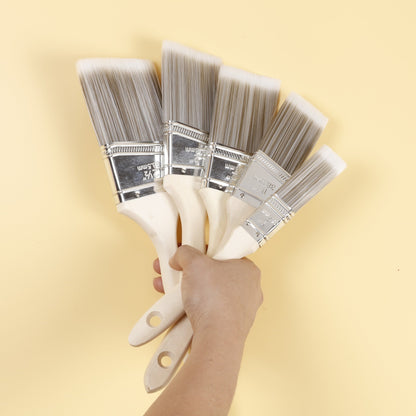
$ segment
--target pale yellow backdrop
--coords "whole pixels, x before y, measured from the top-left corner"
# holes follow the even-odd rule
[[[175,40],[222,57],[226,63],[283,80],[281,100],[292,90],[306,97],[331,119],[320,141],[333,147],[348,163],[348,169],[253,258],[262,269],[265,300],[248,341],[231,415],[342,416],[412,416],[416,414],[415,257],[415,56],[414,1],[218,1],[41,1],[12,2],[1,8],[1,199],[1,270],[0,415],[141,415],[157,395],[146,395],[141,378],[158,340],[137,350],[127,345],[127,336],[136,319],[158,296],[151,287],[153,250],[147,236],[134,223],[116,213],[107,177],[74,68],[77,58],[106,56],[148,58],[159,64],[162,39]]]

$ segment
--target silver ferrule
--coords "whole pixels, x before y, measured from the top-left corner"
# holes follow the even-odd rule
[[[260,247],[268,240],[293,217],[294,213],[288,205],[276,195],[273,195],[246,220],[242,225],[245,230],[256,240]]]
[[[208,139],[208,134],[199,130],[177,122],[169,121],[163,125],[163,134],[165,145],[165,174],[175,174],[205,177],[207,155]]]
[[[251,206],[257,208],[280,188],[280,187],[290,176],[289,174],[262,151],[257,151],[250,159],[248,163],[236,181],[233,191],[233,196],[243,200]]]
[[[250,156],[243,152],[229,147],[214,143],[211,143],[209,147],[209,152],[207,172],[203,182],[203,187],[208,187],[231,193],[233,190],[238,177],[249,160]]]
[[[149,195],[162,190],[163,162],[164,153],[162,144],[153,142],[147,143],[123,142],[115,142],[111,144],[102,146],[102,150],[117,204],[129,200]]]

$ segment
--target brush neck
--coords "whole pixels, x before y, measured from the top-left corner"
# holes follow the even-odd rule
[[[112,186],[116,202],[119,203],[153,194],[162,190],[163,145],[160,143],[114,142],[111,144],[107,144],[102,147],[106,165]]]
[[[203,177],[205,175],[208,143],[208,134],[199,130],[181,123],[172,121],[169,121],[163,124],[163,134],[165,145],[165,175],[171,174],[193,176]]]
[[[281,199],[275,194],[264,203],[248,218],[244,221],[241,225],[250,236],[255,239],[260,247],[267,241],[281,228],[293,217],[294,213],[290,207]]]
[[[211,143],[209,147],[209,154],[207,166],[207,172],[203,182],[203,187],[213,188],[225,192],[232,192],[234,185],[250,158],[248,154],[236,149],[215,143]]]
[[[254,208],[258,207],[275,193],[290,177],[288,173],[262,151],[257,151],[250,159],[236,182],[233,192],[233,196],[245,202]]]

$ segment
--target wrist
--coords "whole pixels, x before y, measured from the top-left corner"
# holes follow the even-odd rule
[[[198,325],[194,328],[193,345],[200,343],[206,345],[223,345],[221,344],[229,345],[234,347],[241,346],[243,347],[247,337],[247,332],[238,327],[227,322],[222,322],[220,323],[206,323]]]

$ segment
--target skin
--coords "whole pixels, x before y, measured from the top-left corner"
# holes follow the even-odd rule
[[[172,381],[146,413],[146,416],[190,415],[207,416],[218,416],[227,415],[234,395],[245,342],[255,318],[256,313],[263,299],[260,283],[260,270],[248,259],[220,261],[214,260],[189,246],[180,246],[170,262],[172,268],[183,271],[182,286],[182,296],[185,310],[192,326],[194,334],[191,352],[185,363]],[[153,281],[154,288],[162,293],[163,287],[160,276]],[[156,259],[153,265],[156,272],[160,273],[159,263]]]

